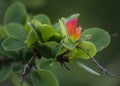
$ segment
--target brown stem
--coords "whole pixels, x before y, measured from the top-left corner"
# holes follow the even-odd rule
[[[22,73],[20,82],[20,86],[22,86],[24,79],[24,77],[28,68],[29,68],[29,66],[34,59],[36,58],[37,54],[36,52],[31,58],[24,66],[23,72]]]
[[[115,75],[108,71],[108,70],[101,66],[97,60],[94,59],[96,58],[93,58],[87,50],[81,47],[77,46],[79,48],[85,51],[85,52],[90,58],[93,63],[105,74],[106,74],[111,77],[115,76]]]
[[[64,70],[70,70],[69,66],[68,68],[67,65],[65,63],[65,62],[69,62],[69,59],[63,55],[67,55],[65,54],[69,53],[68,49],[67,51],[63,53],[63,54],[58,56],[57,59],[57,61],[59,61]]]

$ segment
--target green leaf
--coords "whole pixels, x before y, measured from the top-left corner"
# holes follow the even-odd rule
[[[51,72],[44,70],[37,70],[32,72],[32,77],[33,85],[36,86],[59,86],[58,80],[56,78]]]
[[[61,31],[63,37],[66,37],[67,36],[67,32],[65,27],[62,21],[63,20],[59,20],[60,27]]]
[[[7,51],[16,51],[24,48],[25,47],[24,43],[18,40],[13,39],[9,38],[8,38],[4,40],[2,44],[3,49]]]
[[[21,41],[25,41],[27,36],[27,32],[25,30],[24,26],[20,24],[15,23],[11,23],[5,26],[5,30],[6,34],[10,37]]]
[[[63,46],[72,51],[75,51],[73,50],[77,47],[75,45],[69,37],[65,37],[65,38],[62,43],[63,43]]]
[[[25,42],[29,48],[31,46],[36,42],[37,39],[32,29],[28,34],[27,38]]]
[[[38,30],[43,42],[45,42],[49,40],[50,38],[54,36],[55,32],[55,31],[51,25],[46,24],[42,24],[38,21],[37,20],[33,20],[32,22],[34,26],[35,24],[35,26]]]
[[[48,41],[53,35],[54,37],[55,32],[53,28],[49,25],[43,25],[38,29],[42,37],[44,42]]]
[[[82,63],[78,62],[77,61],[78,66],[82,67],[84,69],[88,72],[95,75],[100,76],[100,74],[94,70]]]
[[[54,55],[54,51],[57,45],[57,43],[53,41],[49,41],[51,42],[47,42],[42,44],[39,43],[38,45],[36,42],[35,47],[38,51],[39,51],[40,55],[44,56],[46,58],[54,58],[55,56]]]
[[[52,25],[54,27],[55,31],[58,31],[56,32],[60,31],[60,26],[59,22],[57,22]]]
[[[53,65],[54,60],[52,59],[40,58],[42,59],[36,59],[35,64],[36,62],[37,67],[40,69],[49,70]]]
[[[96,52],[96,48],[94,44],[91,42],[85,41],[81,41],[83,42],[80,42],[78,46],[80,47],[82,47],[77,49],[77,50],[73,52],[73,56],[71,57],[76,58],[90,59],[90,58],[86,52],[87,51],[91,56],[91,57],[95,56]],[[80,49],[82,48],[83,48],[84,49]]]
[[[4,23],[6,24],[14,22],[17,23],[24,24],[26,20],[26,10],[22,3],[18,2],[13,4],[9,7],[8,8],[5,14]]]
[[[49,41],[51,42],[47,42],[43,44],[45,45],[51,49],[53,52],[54,50],[57,45],[57,43],[53,41]]]
[[[8,36],[6,34],[3,27],[1,25],[0,27],[0,38],[4,38]]]
[[[0,49],[0,55],[3,56],[7,57],[8,58],[12,58],[12,60],[15,56],[16,58],[16,56],[15,52],[13,52],[5,51],[2,46],[2,42],[4,41],[0,39],[0,46],[1,44]]]
[[[63,47],[63,43],[61,41],[55,48],[53,54],[54,52],[54,57],[57,57],[58,53],[59,54]]]
[[[60,42],[61,41],[63,37],[62,36],[59,32],[55,32],[54,36],[50,38],[50,41]]]
[[[90,29],[86,29],[82,34],[81,38],[84,40],[92,42],[96,47],[98,52],[102,50],[107,47],[110,43],[110,37],[108,33],[108,32],[105,31],[105,30],[98,28],[88,28]]]
[[[37,50],[40,55],[46,58],[53,58],[54,56],[53,57],[53,52],[49,46],[48,48],[48,46],[43,44],[35,43],[34,45],[36,50]]]
[[[15,72],[12,72],[11,80],[15,86],[19,86],[20,84],[20,77],[15,74]],[[23,82],[22,86],[30,86],[25,82]]]
[[[11,65],[9,64],[4,64],[6,65],[2,65],[0,68],[0,81],[2,81],[6,80],[9,76],[11,72]]]
[[[49,17],[43,14],[39,14],[35,16],[32,18],[38,21],[42,24],[51,24]]]

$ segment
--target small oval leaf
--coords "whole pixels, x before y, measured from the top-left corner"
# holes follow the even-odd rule
[[[14,51],[22,49],[25,47],[24,43],[18,40],[13,39],[9,38],[5,39],[2,43],[2,46],[4,50],[9,51]]]
[[[24,24],[26,20],[26,10],[22,3],[18,2],[13,4],[9,7],[8,8],[5,14],[4,23],[6,24],[14,22],[17,23]]]
[[[81,38],[84,40],[92,42],[96,47],[98,52],[102,50],[108,46],[110,42],[110,37],[108,33],[109,32],[104,31],[103,29],[97,28],[88,28],[90,29],[86,29],[82,34]]]
[[[32,18],[38,21],[42,24],[51,24],[49,17],[43,14],[39,14],[35,16]]]
[[[36,86],[59,86],[58,80],[56,78],[51,72],[44,70],[35,70],[37,71],[33,71],[32,74],[33,85]]]
[[[25,41],[27,37],[27,33],[23,25],[15,23],[9,23],[11,24],[7,24],[5,27],[5,30],[6,34],[10,37],[21,41]]]
[[[90,58],[87,53],[88,52],[91,56],[91,57],[95,56],[96,52],[96,48],[94,44],[91,42],[85,41],[83,41],[79,43],[78,47],[82,47],[80,48],[79,48],[75,51],[73,52],[73,56],[71,57],[76,58],[90,59]],[[84,50],[83,51],[83,49],[84,49]]]
[[[37,20],[33,20],[32,22],[34,26],[35,26],[38,31],[41,38],[40,42],[41,41],[45,42],[49,40],[51,39],[49,38],[51,38],[55,35],[55,31],[51,25],[46,24],[42,24],[38,21]]]

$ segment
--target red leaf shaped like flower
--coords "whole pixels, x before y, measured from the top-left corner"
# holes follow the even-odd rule
[[[75,19],[67,21],[66,24],[66,28],[68,32],[68,34],[72,39],[73,40],[78,40],[80,38],[81,32],[81,27],[78,27],[77,29],[77,25],[78,19],[76,17]]]

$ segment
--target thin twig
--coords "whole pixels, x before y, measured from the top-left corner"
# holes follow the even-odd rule
[[[94,60],[96,59],[92,57],[88,51],[89,50],[87,50],[83,48],[78,46],[78,48],[79,48],[85,51],[85,52],[90,58],[93,63],[105,74],[106,74],[111,77],[114,77],[115,75],[108,71],[108,70],[101,66],[97,60]]]
[[[33,60],[34,60],[37,55],[37,53],[35,53],[31,58],[24,66],[23,72],[22,73],[20,82],[20,86],[22,86],[24,79],[24,77],[28,68],[29,68],[29,66]]]

